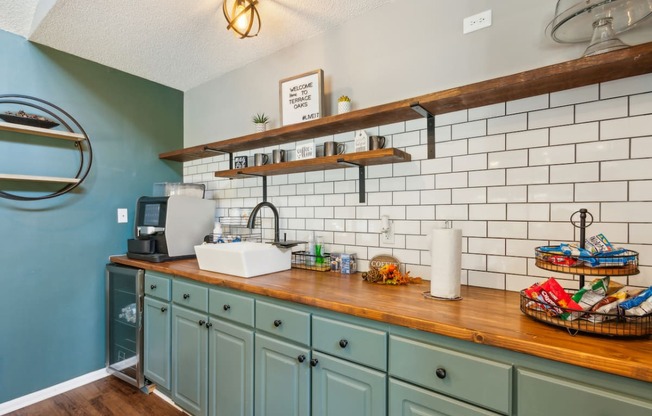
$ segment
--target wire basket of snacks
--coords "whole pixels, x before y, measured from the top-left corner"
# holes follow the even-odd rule
[[[645,289],[637,289],[627,288],[607,276],[592,280],[579,290],[566,290],[552,277],[542,283],[537,283],[520,292],[520,309],[526,315],[538,321],[565,328],[572,336],[580,332],[619,337],[639,337],[652,335],[652,287]]]
[[[621,276],[638,274],[638,258],[639,254],[635,251],[622,248],[614,249],[610,251],[591,251],[573,244],[563,243],[557,246],[544,246],[535,248],[535,263],[537,267],[551,271],[591,276]]]
[[[329,253],[326,253],[319,255],[312,254],[307,251],[297,251],[292,253],[291,266],[292,268],[296,268],[317,271],[330,271],[331,267],[330,262],[331,258]]]

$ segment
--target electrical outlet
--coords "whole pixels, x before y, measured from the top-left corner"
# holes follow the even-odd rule
[[[128,221],[128,209],[126,208],[118,208],[117,211],[117,222],[120,223],[127,223]]]
[[[389,223],[388,230],[385,232],[381,232],[381,242],[384,244],[394,244],[395,240],[394,235],[394,225],[392,221],[389,221]]]
[[[491,26],[492,22],[492,13],[491,9],[480,13],[467,17],[463,20],[463,34],[465,34],[485,28]]]

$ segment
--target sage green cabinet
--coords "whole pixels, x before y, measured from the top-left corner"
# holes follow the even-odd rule
[[[310,363],[311,357],[310,348],[257,333],[255,337],[255,416],[303,416],[310,415],[310,398],[311,392]]]
[[[517,372],[517,414],[524,416],[577,415],[608,416],[615,415],[646,416],[652,415],[652,385],[646,401],[626,394],[619,394],[605,388],[566,380],[560,377],[526,369],[519,368]]]
[[[144,302],[144,375],[151,381],[169,391],[171,383],[171,315],[170,304],[150,297],[146,296]]]
[[[209,340],[209,416],[253,416],[253,394],[254,334],[253,329],[243,327],[226,322],[222,322],[211,317]]]
[[[313,352],[311,363],[312,369],[312,416],[386,416],[386,374],[360,365],[317,352]]]
[[[208,332],[206,326],[208,319],[207,314],[181,307],[173,304],[172,323],[172,357],[173,369],[172,398],[174,402],[195,416],[206,416],[208,407],[208,391],[207,387],[208,373]]]
[[[428,390],[394,379],[390,379],[389,384],[388,416],[489,416],[498,414],[456,400],[444,395]],[[546,416],[550,416],[555,413],[551,413]]]

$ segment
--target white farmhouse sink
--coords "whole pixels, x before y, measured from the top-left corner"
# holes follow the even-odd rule
[[[283,249],[270,244],[251,242],[238,242],[236,243],[210,244],[198,245],[194,247],[200,269],[247,278],[291,269],[291,248]]]

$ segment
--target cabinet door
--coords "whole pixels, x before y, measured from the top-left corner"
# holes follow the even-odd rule
[[[172,388],[173,401],[195,416],[203,416],[207,414],[207,396],[208,332],[205,325],[208,319],[206,315],[173,305],[172,332],[173,379]]]
[[[384,416],[386,412],[386,374],[324,354],[314,352],[311,363],[312,369],[312,416]]]
[[[464,403],[443,395],[427,390],[396,380],[390,378],[389,385],[389,395],[388,412],[389,416],[481,416],[498,415],[498,414]]]
[[[231,324],[212,319],[209,343],[210,361],[209,376],[210,384],[209,399],[209,415],[214,416],[253,416],[253,385],[254,337],[252,329],[247,329]]]
[[[169,304],[146,296],[144,303],[144,375],[150,380],[165,389],[170,390],[171,347],[171,313]]]
[[[517,410],[519,415],[535,416],[544,415],[548,416],[555,414],[608,416],[612,415],[645,416],[652,415],[652,387],[648,397],[644,400],[620,394],[595,386],[588,385],[524,369],[517,369]]]
[[[305,347],[301,347],[291,343],[278,340],[256,333],[255,340],[255,416],[305,416],[310,414],[310,351]]]

